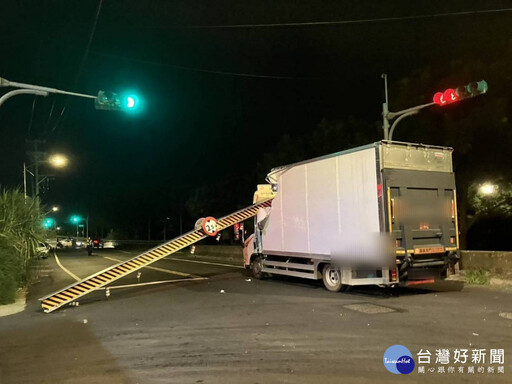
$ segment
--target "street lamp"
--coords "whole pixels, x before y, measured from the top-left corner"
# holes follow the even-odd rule
[[[27,196],[27,178],[26,174],[28,173],[34,177],[35,197],[39,197],[39,185],[49,176],[44,176],[40,177],[39,170],[39,164],[46,163],[53,167],[58,169],[63,168],[67,166],[69,162],[68,158],[62,154],[54,154],[49,157],[45,160],[40,159],[36,154],[40,152],[35,151],[36,155],[34,159],[34,163],[28,166],[24,162],[23,167],[24,187],[24,191],[25,199]],[[34,165],[34,172],[32,172],[28,169]],[[58,211],[58,207],[53,207],[56,208]],[[52,208],[52,210],[57,211]]]
[[[51,155],[48,159],[48,163],[52,165],[53,167],[58,168],[62,168],[68,165],[68,158],[65,156],[61,154],[53,154],[55,155]]]
[[[53,212],[57,212],[61,209],[57,206],[52,206],[52,210]]]
[[[170,217],[166,217],[164,221],[164,231],[163,235],[164,239],[164,243],[166,241],[167,225],[167,221],[171,220],[170,219]]]
[[[493,184],[489,182],[486,182],[479,187],[479,191],[482,195],[486,196],[490,196],[495,194],[497,191],[497,185]]]

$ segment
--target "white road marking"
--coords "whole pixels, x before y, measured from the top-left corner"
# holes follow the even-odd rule
[[[54,256],[57,263],[60,268],[74,279],[77,281],[81,281],[82,279],[77,276],[70,271],[62,265],[56,253],[57,252],[54,252]]]
[[[187,277],[192,277],[196,278],[201,276],[199,276],[185,273],[166,269],[155,267],[149,266],[145,266],[142,268],[146,268],[166,273],[174,275],[177,275]],[[120,262],[124,261],[118,259],[105,256],[102,257],[104,258],[113,261]]]
[[[126,251],[122,250],[117,250],[120,252],[127,254],[133,254],[133,252]]]
[[[107,286],[94,289],[96,290],[117,289],[122,288],[137,287],[141,286],[154,285],[168,283],[173,283],[191,281],[207,280],[209,278],[205,277],[191,277],[193,278],[178,279],[172,280],[168,280],[149,282],[142,283],[130,284],[114,286]]]
[[[244,267],[242,266],[231,265],[231,264],[216,263],[201,261],[194,260],[190,260],[175,258],[167,257],[163,259],[178,261],[193,263],[204,264],[211,265],[224,266],[234,268],[240,268],[244,269]]]

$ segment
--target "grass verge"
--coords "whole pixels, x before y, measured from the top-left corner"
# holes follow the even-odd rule
[[[489,274],[487,271],[480,269],[477,269],[473,270],[466,270],[464,274],[464,275],[468,284],[477,285],[485,285],[489,284],[490,278]]]

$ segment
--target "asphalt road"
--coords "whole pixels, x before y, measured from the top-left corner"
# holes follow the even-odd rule
[[[67,271],[63,270],[52,256],[43,264],[39,281],[31,287],[26,311],[0,319],[0,383],[312,383],[395,383],[398,379],[410,382],[449,382],[512,383],[512,320],[499,315],[512,312],[512,293],[487,287],[464,287],[460,282],[448,281],[423,289],[386,289],[371,287],[335,294],[325,291],[319,283],[289,278],[273,278],[265,281],[251,280],[237,264],[221,259],[180,254],[153,264],[154,269],[143,269],[138,280],[136,274],[117,281],[116,285],[172,280],[163,284],[111,290],[111,295],[107,298],[104,291],[98,291],[83,299],[78,307],[68,307],[49,314],[42,313],[37,299],[75,281],[67,272],[81,278],[135,255],[115,250],[102,250],[89,258],[84,251],[58,251],[59,262]],[[388,372],[383,365],[383,353],[393,344],[402,344],[410,350],[416,363],[419,349],[431,351],[433,372],[418,373],[417,368],[405,378]],[[456,348],[468,348],[471,361],[471,349],[486,349],[486,364],[465,363],[465,373],[457,373],[458,364],[447,364],[456,368],[454,373],[437,373],[441,364],[435,364],[436,349],[449,349],[451,356]],[[498,373],[498,364],[489,364],[490,349],[504,349],[503,373]],[[475,373],[466,373],[468,366],[475,366]],[[478,373],[478,366],[483,366],[486,372]],[[494,367],[495,373],[488,373],[488,366]]]

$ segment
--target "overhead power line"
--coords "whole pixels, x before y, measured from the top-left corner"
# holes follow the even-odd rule
[[[129,61],[158,66],[174,68],[180,70],[221,75],[230,76],[234,76],[250,78],[276,79],[281,80],[327,80],[329,78],[313,77],[287,76],[273,75],[255,74],[239,72],[220,71],[216,70],[204,69],[184,66],[141,59],[132,58],[116,55],[97,52],[90,52],[94,55],[106,57],[111,57],[116,59]]]
[[[252,28],[293,27],[322,26],[336,25],[368,23],[387,22],[407,20],[414,20],[445,17],[464,16],[470,15],[485,14],[508,12],[512,11],[512,8],[503,8],[499,9],[494,9],[467,11],[439,13],[435,14],[403,16],[379,18],[359,19],[349,20],[327,21],[304,22],[284,23],[249,24],[215,25],[171,26],[167,28],[184,29],[229,29]],[[158,29],[162,27],[154,27]]]
[[[92,43],[95,34],[98,21],[101,11],[103,3],[103,0],[99,0],[94,19],[89,35],[86,47],[73,83],[75,89],[77,85],[83,71],[85,63],[89,54],[90,47]],[[67,108],[68,103],[68,99],[66,96],[65,102],[58,118],[55,124],[52,129],[52,134],[57,129],[62,119]],[[52,106],[52,112],[53,110],[53,104]]]

